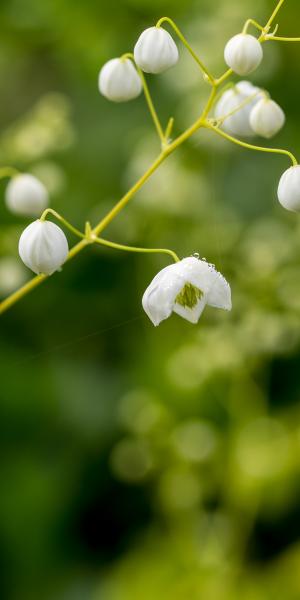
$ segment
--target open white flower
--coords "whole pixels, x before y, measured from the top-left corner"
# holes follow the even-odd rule
[[[244,33],[240,33],[231,38],[226,45],[224,52],[225,61],[232,70],[239,75],[247,75],[257,68],[262,60],[263,56],[263,51],[261,45],[254,36]]]
[[[177,47],[172,37],[165,29],[158,27],[152,27],[145,30],[140,36],[134,48],[134,56],[136,64],[145,72],[148,73],[158,74],[168,69],[176,64],[179,56]]]
[[[23,174],[19,174],[13,177],[8,184],[5,193],[5,199],[7,207],[13,213],[24,216],[39,216],[48,205],[49,203],[49,199],[47,190],[40,180],[30,174],[25,173]]]
[[[250,116],[250,124],[254,132],[259,135],[268,139],[274,136],[283,126],[285,122],[285,114],[278,104],[269,98],[263,98],[252,108]]]
[[[250,115],[252,110],[263,97],[263,92],[257,87],[253,86],[251,82],[245,81],[240,81],[234,86],[224,92],[215,107],[215,116],[217,119],[230,115],[223,121],[222,129],[232,135],[251,137],[255,135],[250,123]],[[236,110],[241,106],[240,110]]]
[[[136,98],[142,92],[142,84],[141,79],[135,67],[130,59],[126,58],[116,58],[108,61],[102,68],[99,74],[99,89],[100,93],[110,100],[116,102],[124,102]]]
[[[211,264],[192,256],[168,266],[159,272],[145,291],[142,301],[143,308],[153,324],[157,326],[174,312],[192,323],[197,323],[206,305],[230,311],[232,307],[231,298],[231,289],[224,277]]]
[[[59,269],[66,260],[68,253],[68,243],[65,235],[61,228],[49,221],[36,220],[27,227],[23,232],[19,241],[19,255],[25,265],[37,274],[43,274],[50,275],[55,271]]]

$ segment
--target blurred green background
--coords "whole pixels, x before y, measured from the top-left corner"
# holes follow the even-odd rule
[[[106,232],[107,237],[124,244],[171,247],[182,257],[195,252],[213,262],[232,284],[234,309],[230,314],[207,308],[196,327],[174,316],[156,330],[142,311],[141,296],[154,274],[168,262],[164,256],[142,256],[89,248],[0,319],[0,401],[1,453],[0,542],[1,597],[10,600],[215,600],[300,600],[300,458],[299,366],[300,362],[300,226],[298,216],[283,210],[275,199],[279,176],[288,166],[286,158],[243,151],[202,131],[170,158]],[[52,206],[80,229],[87,218],[96,223],[152,161],[159,148],[143,99],[121,105],[109,104],[97,91],[97,76],[102,63],[131,49],[141,31],[166,14],[174,19],[214,73],[223,73],[223,46],[249,16],[266,23],[276,0],[123,0],[113,3],[88,0],[1,0],[0,39],[0,165],[13,164],[40,177],[51,191]],[[287,126],[271,144],[288,148],[300,157],[299,69],[300,45],[267,44],[264,63],[250,80],[268,89],[287,114]],[[208,89],[182,46],[179,66],[164,75],[147,79],[164,124],[174,114],[177,135],[200,113]],[[0,185],[0,291],[3,298],[30,276],[17,257],[18,238],[28,221],[18,220],[7,212],[3,203],[5,185]],[[278,18],[281,35],[300,35],[300,2],[288,0]]]

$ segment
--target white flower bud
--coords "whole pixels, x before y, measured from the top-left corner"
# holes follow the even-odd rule
[[[139,75],[131,60],[127,58],[116,58],[108,61],[102,68],[99,74],[99,87],[100,93],[110,100],[116,102],[124,102],[136,98],[142,92],[142,83]]]
[[[216,105],[215,110],[215,116],[217,119],[234,112],[223,121],[222,129],[232,135],[243,136],[249,137],[254,136],[254,132],[251,127],[249,118],[252,109],[263,96],[263,92],[258,88],[254,86],[249,81],[242,81],[223,93]],[[248,100],[251,96],[252,98],[238,110],[236,109]]]
[[[266,138],[271,138],[282,128],[285,122],[285,116],[283,111],[277,103],[267,97],[259,101],[252,109],[250,115],[250,124],[253,130],[256,134]]]
[[[24,264],[36,274],[43,274],[50,275],[55,271],[59,269],[66,260],[68,253],[68,243],[65,235],[61,228],[49,221],[44,221],[36,220],[27,227],[23,232],[19,241],[19,255]]]
[[[300,165],[296,165],[291,167],[283,173],[279,183],[278,190],[278,198],[281,205],[288,210],[295,212],[300,212]]]
[[[21,174],[13,177],[8,184],[5,193],[5,199],[7,207],[11,212],[24,216],[39,216],[45,209],[48,205],[49,201],[47,189],[45,187],[37,178],[30,174]]]
[[[148,73],[158,74],[168,69],[176,64],[179,56],[177,47],[172,37],[165,29],[158,27],[152,27],[145,30],[140,36],[134,48],[134,56],[136,64],[145,72]]]
[[[241,33],[230,39],[226,45],[224,52],[225,61],[232,70],[239,75],[247,75],[256,69],[262,61],[263,53],[261,45],[255,37],[251,35]]]

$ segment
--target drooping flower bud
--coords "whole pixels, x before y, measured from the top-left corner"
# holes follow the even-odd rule
[[[108,61],[102,68],[99,74],[99,87],[100,93],[110,100],[116,102],[124,102],[136,98],[142,92],[142,84],[141,79],[135,67],[130,59],[126,58],[116,58]]]
[[[224,54],[225,61],[232,70],[239,75],[247,75],[256,69],[262,61],[263,55],[263,51],[261,45],[255,37],[248,34],[240,33],[231,38],[227,43],[225,47]]]
[[[268,98],[261,99],[252,109],[250,116],[250,125],[256,134],[266,138],[271,138],[282,128],[285,122],[285,115],[279,104]]]
[[[288,210],[295,212],[300,212],[300,165],[296,165],[291,167],[283,173],[279,183],[278,190],[278,198],[281,205]]]
[[[24,264],[36,274],[43,274],[50,275],[55,271],[59,269],[66,260],[68,253],[68,243],[65,235],[61,228],[49,221],[36,220],[27,227],[23,232],[19,241],[19,255]]]
[[[13,213],[24,216],[39,216],[49,204],[49,199],[47,190],[45,187],[37,178],[30,174],[20,174],[13,177],[8,184],[5,193],[5,199],[7,207]]]
[[[249,117],[252,109],[263,96],[263,92],[257,87],[253,86],[251,82],[245,81],[241,81],[235,85],[235,86],[224,92],[215,107],[215,117],[218,119],[223,117],[229,115],[224,121],[222,125],[223,130],[232,135],[243,136],[250,137],[255,135],[250,123]]]
[[[168,69],[177,63],[179,56],[177,47],[172,37],[165,29],[158,27],[152,27],[145,30],[140,36],[134,48],[134,56],[136,64],[145,72],[148,73],[158,74]]]

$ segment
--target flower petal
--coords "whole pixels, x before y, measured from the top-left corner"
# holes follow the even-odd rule
[[[195,324],[198,322],[201,315],[207,303],[207,299],[205,295],[203,295],[194,308],[185,307],[177,303],[176,302],[173,308],[173,312],[192,323]]]
[[[231,311],[232,306],[231,297],[231,290],[229,285],[225,278],[215,269],[215,266],[202,260],[199,260],[194,257],[190,257],[189,259],[185,259],[180,262],[190,261],[186,262],[189,272],[190,282],[195,286],[202,290],[206,296],[206,303],[213,307]]]
[[[185,284],[185,280],[176,267],[179,262],[168,266],[158,273],[146,290],[143,296],[142,301],[143,308],[150,319],[155,326],[159,326],[160,322],[168,318],[172,313],[176,298],[179,293]]]

